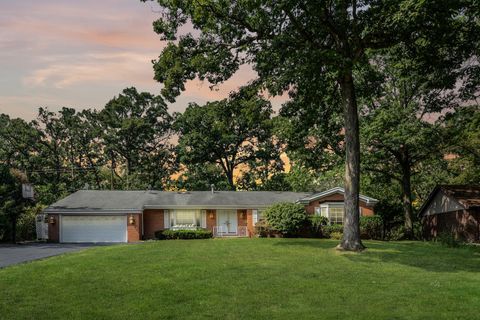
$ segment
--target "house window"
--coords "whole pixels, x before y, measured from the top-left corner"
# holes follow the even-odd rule
[[[341,205],[329,205],[328,212],[328,217],[330,221],[331,224],[343,224],[344,208],[343,204]]]
[[[202,212],[205,217],[204,210],[194,210],[179,209],[175,210],[170,210],[170,228],[189,228],[202,227],[203,223],[202,222]]]
[[[319,207],[315,207],[315,215],[317,216],[321,216],[328,217],[328,205],[325,205],[323,204]]]
[[[257,210],[258,221],[264,221],[265,219],[264,210]]]
[[[323,204],[322,203],[320,207],[315,207],[315,215],[320,216],[327,217],[329,220],[330,224],[343,224],[344,208],[344,204],[342,203],[326,203],[328,204]]]
[[[265,220],[264,212],[263,211],[265,210],[255,209],[253,211],[252,209],[253,221],[253,225],[257,225],[255,224],[259,222]]]

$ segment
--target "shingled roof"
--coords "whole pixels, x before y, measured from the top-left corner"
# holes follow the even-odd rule
[[[45,211],[47,213],[78,212],[122,212],[135,213],[143,211],[143,209],[156,208],[170,209],[173,208],[196,208],[200,207],[207,208],[258,208],[267,207],[275,203],[282,202],[295,202],[303,198],[311,195],[313,193],[291,192],[257,191],[197,191],[179,192],[157,191],[152,190],[146,191],[117,191],[95,190],[80,190],[57,202],[48,207]]]
[[[448,195],[455,198],[460,204],[464,205],[467,209],[474,207],[480,207],[480,185],[440,185],[438,188]]]
[[[96,190],[80,190],[53,204],[43,211],[47,213],[61,213],[78,214],[89,213],[93,214],[126,213],[140,213],[145,209],[171,209],[194,208],[214,209],[237,208],[251,209],[268,207],[273,204],[281,202],[296,202],[303,203],[335,193],[344,193],[343,188],[334,188],[321,193],[303,192],[273,191],[196,191],[178,192],[149,190],[145,191],[118,191]],[[370,205],[374,205],[378,200],[361,195],[360,197]]]
[[[423,216],[424,212],[429,206],[432,201],[439,192],[441,192],[449,197],[453,199],[466,209],[480,207],[480,185],[438,185],[430,194],[428,198],[422,206],[418,214],[419,216]]]

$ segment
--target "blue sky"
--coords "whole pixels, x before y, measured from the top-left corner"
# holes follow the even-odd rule
[[[153,80],[153,71],[151,60],[157,57],[165,45],[152,30],[152,23],[158,16],[154,2],[144,3],[137,0],[84,0],[80,1],[66,0],[0,0],[0,112],[30,120],[34,118],[38,107],[47,107],[54,112],[64,106],[80,109],[85,108],[101,108],[125,87],[134,86],[141,90],[158,94],[162,85]],[[252,78],[255,74],[246,66],[240,70],[234,77],[213,91],[209,89],[209,85],[196,80],[187,83],[187,91],[169,108],[173,111],[182,111],[188,103],[194,101],[198,103],[224,98],[227,94]],[[278,105],[282,98],[276,98],[273,102]]]

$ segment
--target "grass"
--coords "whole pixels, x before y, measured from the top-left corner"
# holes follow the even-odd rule
[[[336,241],[311,239],[215,239],[205,240],[147,242],[142,244],[98,247],[0,270],[0,319],[326,319],[478,319],[480,315],[480,250],[476,248],[451,249],[430,243],[412,242],[383,242],[367,241],[368,250],[360,254],[337,252],[334,248]]]

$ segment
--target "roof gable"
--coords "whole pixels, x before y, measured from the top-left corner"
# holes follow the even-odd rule
[[[455,198],[445,193],[440,189],[434,196],[431,200],[428,206],[424,208],[423,215],[432,215],[441,213],[445,212],[449,212],[462,210],[466,208],[458,202]]]
[[[340,187],[336,187],[331,189],[308,196],[299,200],[298,202],[306,204],[326,197],[335,194],[340,194],[344,195],[345,193],[345,189]],[[360,200],[364,201],[364,202],[373,206],[374,205],[378,202],[378,200],[361,194],[359,196]]]
[[[419,216],[429,215],[444,212],[448,212],[476,207],[480,207],[480,186],[470,185],[440,185],[435,187],[419,211]]]

